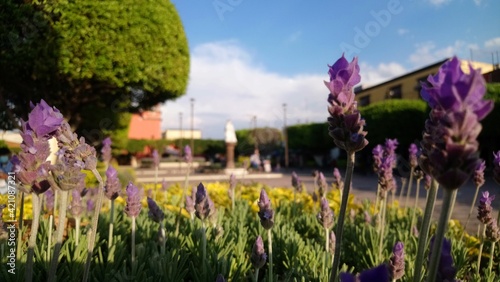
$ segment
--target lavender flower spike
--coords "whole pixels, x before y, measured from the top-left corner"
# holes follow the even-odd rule
[[[319,213],[317,215],[317,219],[320,224],[326,229],[329,229],[333,227],[334,221],[333,217],[334,217],[333,211],[332,211],[326,198],[322,198],[321,201],[321,209]]]
[[[337,189],[341,191],[342,191],[344,186],[344,181],[343,183],[342,177],[338,168],[334,168],[333,173],[334,179],[334,183]]]
[[[126,202],[125,213],[130,217],[136,217],[138,216],[140,212],[142,207],[141,204],[142,193],[140,189],[131,182],[129,182],[126,189],[127,197]]]
[[[148,214],[153,220],[154,221],[158,223],[162,222],[165,216],[164,212],[163,212],[157,204],[152,198],[148,197],[147,200],[149,210]]]
[[[477,188],[479,188],[483,186],[485,182],[484,175],[484,171],[486,167],[484,159],[483,161],[480,161],[476,167],[473,177],[474,182]]]
[[[416,144],[412,143],[409,148],[409,159],[410,165],[413,169],[414,168],[418,166],[418,157],[417,157],[419,150]]]
[[[291,177],[292,186],[293,186],[296,192],[301,193],[303,189],[303,185],[300,179],[297,174],[293,170]]]
[[[152,153],[153,163],[154,163],[154,167],[157,168],[159,167],[160,159],[157,149],[154,149]]]
[[[267,255],[265,252],[263,241],[261,237],[262,236],[258,236],[253,246],[251,257],[251,261],[253,266],[258,269],[262,268],[265,264],[267,259]]]
[[[112,200],[116,199],[119,195],[121,190],[121,184],[118,178],[118,174],[115,168],[111,165],[109,165],[106,172],[106,181],[104,189],[105,189],[105,194],[108,199]]]
[[[334,231],[332,231],[334,230],[330,231],[329,236],[329,252],[333,255],[335,252],[336,237]]]
[[[494,220],[492,216],[492,213],[493,209],[491,205],[492,201],[495,199],[495,195],[490,195],[488,191],[482,192],[482,196],[479,201],[480,202],[478,208],[478,214],[477,218],[484,224],[488,224]]]
[[[500,185],[500,151],[493,153],[494,157],[493,164],[493,177],[496,182]]]
[[[353,87],[360,82],[361,78],[359,74],[359,68],[356,57],[349,64],[343,55],[340,59],[335,62],[333,66],[329,66],[329,71],[330,81],[325,83],[326,87],[330,90],[328,101],[330,105],[328,109],[331,117],[328,117],[329,129],[329,133],[337,146],[349,152],[355,152],[360,150],[366,146],[369,142],[365,139],[366,133],[363,129],[365,122],[361,117],[354,98]]]
[[[340,273],[340,282],[371,282],[375,281],[380,282],[390,282],[389,269],[384,263],[378,266],[364,271],[362,271],[357,277],[349,273]]]
[[[200,183],[197,188],[197,190],[195,196],[195,214],[199,219],[204,220],[209,217],[210,214],[214,212],[214,211],[210,209],[213,208],[213,204],[211,205],[209,197],[206,189],[202,183]]]
[[[63,116],[57,108],[51,107],[42,99],[39,104],[34,105],[30,102],[32,110],[28,116],[27,129],[32,131],[40,138],[44,138],[48,139],[53,136],[64,120]]]
[[[103,161],[108,162],[110,162],[112,158],[112,154],[111,147],[112,142],[110,137],[106,137],[102,142],[103,147],[101,149],[101,153]]]
[[[264,228],[264,229],[268,230],[273,227],[274,223],[274,212],[272,208],[271,207],[271,203],[269,198],[267,194],[264,189],[262,189],[260,195],[259,201],[258,202],[259,210],[258,214],[260,218],[261,224]]]
[[[192,151],[189,145],[186,145],[184,148],[184,158],[187,164],[192,163],[193,158]]]
[[[392,254],[389,264],[390,275],[394,281],[403,277],[405,272],[404,250],[404,246],[402,242],[398,242],[394,245],[393,250],[393,256]]]

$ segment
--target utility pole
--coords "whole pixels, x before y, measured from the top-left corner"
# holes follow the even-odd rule
[[[181,112],[179,112],[179,132],[180,136],[179,141],[179,154],[182,155],[183,140],[183,121],[182,123],[183,113]]]
[[[287,119],[286,112],[287,108],[287,104],[285,102],[283,105],[283,115],[284,115],[283,119],[284,123],[283,130],[283,134],[285,149],[284,156],[285,154],[285,167],[288,168],[289,164],[289,153],[288,142],[287,125],[286,123]]]
[[[191,136],[190,145],[192,154],[194,155],[195,150],[194,149],[194,114],[194,98],[192,98],[190,99],[191,105]]]

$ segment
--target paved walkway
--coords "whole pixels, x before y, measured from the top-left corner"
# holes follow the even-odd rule
[[[263,183],[272,187],[291,187],[291,174],[292,170],[284,170],[277,173],[253,173],[243,176],[238,176],[237,179],[240,183],[247,183],[258,182]],[[371,201],[375,200],[376,195],[377,179],[375,175],[368,175],[355,173],[351,193],[355,194],[355,199],[360,203],[367,199]],[[453,219],[458,219],[463,225],[467,218],[472,200],[476,189],[474,183],[470,182],[459,189],[452,216]],[[229,176],[222,174],[194,174],[190,176],[190,185],[195,185],[201,182],[228,181]],[[496,213],[500,204],[500,188],[491,177],[486,177],[486,184],[479,190],[478,200],[482,191],[488,191],[492,194],[497,195],[498,199],[493,202]],[[295,170],[301,180],[306,186],[309,192],[314,188],[314,179],[312,175],[313,169]],[[476,218],[477,214],[477,210],[475,207],[466,230],[472,234],[476,234],[479,222]],[[171,183],[176,182],[183,183],[185,177],[181,175],[160,175],[159,178]],[[151,173],[145,170],[137,170],[138,182],[152,182]],[[442,203],[442,191],[439,191],[434,211],[434,218],[436,221],[440,212]],[[423,182],[422,180],[419,198],[419,206],[423,209],[425,205],[426,191],[423,187]],[[416,183],[414,183],[410,197],[409,205],[413,206],[415,198]],[[328,183],[332,183],[333,179],[331,171],[323,171]],[[396,198],[399,198],[401,184],[400,182],[396,194]],[[403,195],[400,205],[404,205],[407,195]]]

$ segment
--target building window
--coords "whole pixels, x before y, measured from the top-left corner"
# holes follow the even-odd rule
[[[427,78],[429,77],[425,76],[423,77],[422,77],[418,79],[417,78],[417,82],[416,85],[414,89],[415,89],[419,94],[422,88],[422,83],[424,84],[428,84]]]
[[[370,95],[365,95],[367,96],[360,97],[359,102],[359,106],[368,106],[370,103]]]
[[[401,85],[396,85],[398,86],[391,87],[386,96],[386,99],[401,99],[402,97]]]

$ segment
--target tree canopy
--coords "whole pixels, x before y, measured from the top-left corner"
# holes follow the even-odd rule
[[[118,1],[72,0],[60,0],[56,1],[40,0],[20,1],[0,0],[0,105],[0,115],[3,119],[2,128],[12,127],[15,118],[25,118],[30,109],[28,102],[43,99],[59,109],[77,131],[108,130],[119,124],[112,124],[122,113],[138,111],[150,108],[169,99],[175,99],[185,93],[189,71],[189,50],[182,23],[174,6],[169,0],[122,0]],[[4,122],[8,116],[11,124]]]

